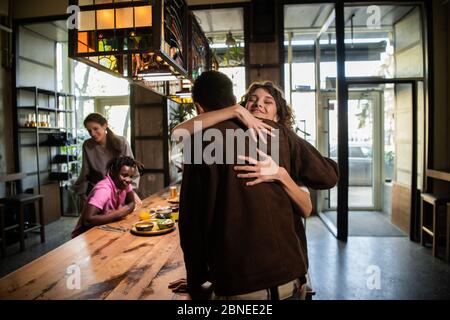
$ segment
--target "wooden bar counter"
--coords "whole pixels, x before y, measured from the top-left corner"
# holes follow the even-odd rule
[[[167,205],[166,199],[168,195],[167,189],[144,200],[142,205],[124,219],[108,225],[112,227],[127,228],[126,232],[105,230],[98,227],[94,228],[6,276],[0,280],[0,299],[25,299],[29,300],[38,299],[103,299],[182,300],[189,299],[188,294],[175,294],[168,287],[169,283],[185,276],[185,270],[182,251],[179,242],[178,228],[170,233],[162,235],[147,237],[136,236],[130,233],[131,225],[139,220],[140,209],[161,205]],[[80,275],[80,284],[79,289],[73,280],[76,272]]]

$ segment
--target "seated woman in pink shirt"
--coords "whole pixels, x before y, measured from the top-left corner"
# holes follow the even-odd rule
[[[134,194],[132,186],[132,179],[136,171],[142,169],[142,165],[131,157],[126,156],[122,156],[111,159],[107,166],[107,173],[106,177],[95,185],[89,195],[80,218],[72,234],[72,239],[95,226],[107,224],[121,219],[133,211],[135,207],[135,203]]]

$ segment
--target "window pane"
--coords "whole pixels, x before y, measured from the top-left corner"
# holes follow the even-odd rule
[[[79,1],[78,5],[80,6],[91,5],[93,4],[93,0],[79,0]]]
[[[98,10],[97,13],[97,28],[98,30],[105,29],[114,29],[114,9],[109,9],[105,10]]]
[[[95,11],[85,11],[79,13],[79,31],[95,30]]]
[[[363,5],[346,4],[345,13],[346,70],[346,77],[365,77],[374,76],[387,78],[412,77],[423,77],[423,56],[422,21],[419,7],[408,5]]]
[[[136,7],[134,8],[135,12],[135,27],[148,27],[152,26],[152,6],[139,6],[141,7]]]
[[[133,8],[124,8],[120,9],[116,9],[116,28],[132,28],[133,26]]]

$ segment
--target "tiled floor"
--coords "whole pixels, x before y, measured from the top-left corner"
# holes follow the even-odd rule
[[[347,244],[340,242],[331,234],[317,216],[307,219],[307,231],[310,262],[310,276],[313,288],[318,293],[312,298],[316,300],[325,299],[445,299],[450,299],[450,265],[431,256],[431,250],[410,241],[408,237],[349,237]],[[40,244],[38,235],[32,235],[26,242],[27,248],[25,252],[19,253],[18,243],[8,247],[8,258],[0,260],[0,276],[3,276],[55,248],[70,239],[70,234],[78,218],[65,217],[47,227],[47,240],[46,244]]]

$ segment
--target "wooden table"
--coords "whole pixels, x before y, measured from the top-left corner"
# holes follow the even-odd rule
[[[168,204],[164,199],[168,197],[167,188],[161,192],[144,200],[142,206],[122,220],[108,225],[115,227],[128,228],[126,232],[101,230],[98,226],[94,228],[8,275],[0,280],[0,299],[117,299],[182,300],[189,299],[188,294],[175,294],[168,287],[169,282],[185,277],[185,270],[182,252],[179,243],[178,229],[168,234],[149,237],[141,237],[133,235],[129,231],[132,224],[139,220],[139,209]],[[76,275],[80,275],[80,288],[77,289]]]

